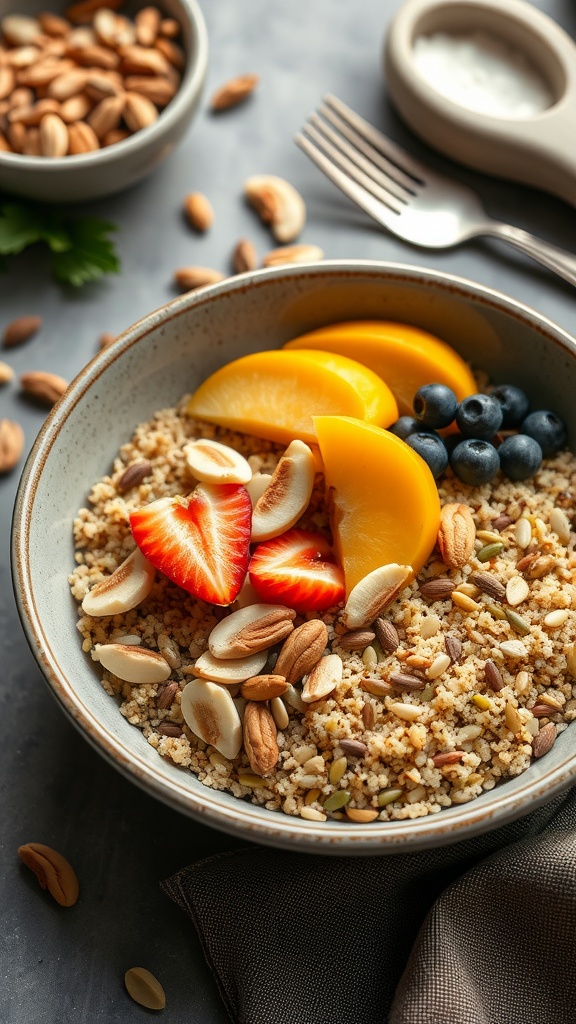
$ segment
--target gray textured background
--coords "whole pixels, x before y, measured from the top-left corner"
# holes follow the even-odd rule
[[[332,91],[420,156],[432,156],[399,121],[388,104],[381,69],[382,40],[388,21],[401,4],[396,0],[296,0],[200,0],[209,29],[210,58],[206,97],[227,78],[251,70],[261,74],[261,87],[247,105],[215,118],[202,109],[181,147],[150,179],[129,192],[89,208],[119,224],[118,244],[124,267],[120,277],[70,295],[52,283],[41,255],[27,254],[14,259],[0,279],[0,328],[19,314],[39,314],[45,322],[41,334],[22,347],[0,354],[19,372],[48,369],[71,379],[95,352],[101,331],[117,332],[173,296],[170,278],[175,267],[198,263],[228,272],[231,251],[239,237],[250,237],[261,255],[274,244],[242,198],[243,181],[251,174],[270,172],[287,177],[304,194],[310,215],[302,241],[320,244],[329,258],[372,258],[429,266],[459,274],[508,293],[576,333],[574,290],[499,243],[476,240],[458,250],[435,254],[418,251],[383,233],[340,194],[292,143],[293,136],[325,91]],[[9,574],[9,527],[18,473],[0,479],[0,720],[1,740],[0,1021],[4,1024],[56,1024],[142,1021],[144,1012],[123,991],[122,976],[128,966],[145,965],[162,980],[169,1000],[162,1019],[175,1024],[220,1024],[228,1019],[189,921],[159,892],[158,881],[192,860],[235,845],[227,837],[189,821],[144,795],[101,760],[58,710],[27,647],[15,610]],[[437,164],[478,188],[491,214],[574,250],[576,211],[545,194],[473,174],[435,156]],[[82,897],[75,910],[61,911],[17,860],[16,847],[26,841],[45,842],[65,852],[81,875]],[[193,189],[207,193],[217,213],[213,230],[201,239],[189,232],[181,216],[181,198]],[[21,399],[15,386],[0,390],[0,414],[23,423],[28,448],[42,423],[44,414]],[[534,5],[549,13],[576,37],[576,12],[570,0],[539,0]],[[0,13],[18,5],[0,3]]]

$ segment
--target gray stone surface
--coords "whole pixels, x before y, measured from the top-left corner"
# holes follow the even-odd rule
[[[497,288],[534,307],[572,333],[576,331],[574,290],[500,243],[477,240],[455,251],[421,252],[383,233],[333,187],[293,144],[293,136],[325,91],[334,92],[413,151],[475,186],[492,214],[573,250],[576,212],[552,197],[509,183],[491,180],[434,156],[402,125],[388,104],[381,69],[381,47],[386,24],[400,4],[397,0],[318,0],[289,3],[278,0],[201,0],[209,31],[211,51],[206,97],[224,80],[241,72],[256,71],[263,77],[259,91],[247,105],[215,118],[203,109],[180,148],[149,180],[127,193],[89,208],[117,222],[122,276],[70,296],[52,282],[39,253],[14,258],[0,280],[0,326],[21,314],[38,313],[45,323],[39,336],[5,356],[17,372],[46,368],[71,379],[95,352],[101,331],[117,332],[172,297],[171,274],[178,265],[201,264],[228,271],[231,250],[239,237],[251,237],[261,255],[273,245],[268,234],[242,200],[242,185],[248,175],[267,171],[288,177],[306,197],[310,217],[302,240],[322,245],[327,256],[383,259],[443,269]],[[1,733],[0,1018],[3,1024],[140,1021],[144,1013],[123,991],[122,976],[128,966],[143,965],[154,971],[166,987],[169,1002],[163,1018],[177,1024],[220,1024],[228,1019],[190,923],[159,891],[158,881],[186,863],[235,844],[232,840],[169,811],[127,782],[95,753],[58,710],[28,649],[16,614],[9,574],[9,531],[17,478],[15,474],[0,479],[0,726]],[[16,846],[27,841],[46,842],[65,852],[78,869],[82,885],[81,901],[74,910],[60,910],[17,861]],[[181,216],[181,198],[191,189],[206,192],[217,212],[213,230],[201,239],[190,232]],[[0,390],[0,414],[22,422],[29,448],[43,420],[43,413],[23,400],[14,386]],[[576,14],[570,0],[538,0],[537,4],[576,36]]]

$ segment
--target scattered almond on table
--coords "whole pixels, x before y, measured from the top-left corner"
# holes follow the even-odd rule
[[[43,371],[33,371],[22,374],[20,378],[20,384],[23,391],[32,398],[45,405],[52,406],[57,402],[64,393],[68,386],[68,382],[58,375]]]
[[[248,98],[259,83],[259,75],[253,73],[238,76],[225,83],[216,90],[212,96],[210,105],[213,112],[221,112],[236,106]]]
[[[28,340],[39,331],[42,325],[42,319],[38,316],[22,316],[12,321],[5,327],[3,335],[3,343],[4,347],[9,347],[16,346]]]
[[[0,419],[0,474],[6,473],[12,470],[17,464],[21,458],[24,446],[24,435],[21,425],[15,422],[7,419]]]
[[[126,971],[124,978],[126,988],[129,994],[134,1001],[148,1009],[157,1010],[163,1009],[167,1003],[163,987],[153,974],[145,968],[135,967]]]
[[[18,847],[18,853],[23,863],[34,872],[41,887],[48,890],[57,903],[64,907],[71,907],[77,902],[79,894],[79,882],[74,870],[66,858],[50,847],[40,843],[28,843]]]
[[[214,214],[212,206],[208,199],[201,192],[194,192],[186,196],[184,200],[184,210],[188,221],[191,227],[197,231],[202,233],[208,230],[212,225],[214,218]]]

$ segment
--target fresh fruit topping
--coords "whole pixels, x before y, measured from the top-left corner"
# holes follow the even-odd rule
[[[421,423],[412,416],[405,415],[400,417],[387,429],[396,436],[405,441],[412,433],[419,432],[422,430]]]
[[[344,569],[347,595],[361,579],[378,567],[395,562],[412,566],[415,574],[423,567],[434,547],[440,519],[440,502],[434,478],[424,460],[404,442],[390,432],[351,417],[316,417],[315,422],[332,509],[332,528],[336,552]]]
[[[519,388],[514,385],[508,384],[502,384],[491,388],[489,393],[491,397],[495,398],[501,406],[503,416],[501,426],[502,430],[517,427],[528,414],[530,406],[529,400],[525,393]]]
[[[532,477],[540,468],[542,461],[542,450],[538,442],[528,435],[518,434],[506,438],[498,449],[498,454],[502,471],[510,480],[519,481]]]
[[[121,614],[138,606],[150,594],[155,578],[155,568],[144,556],[137,547],[112,574],[92,588],[82,601],[82,609],[85,614],[93,617]]]
[[[206,743],[212,745],[225,757],[232,760],[239,754],[242,743],[242,726],[237,709],[230,694],[225,687],[206,680],[193,679],[187,683],[181,694],[181,711],[186,723],[193,733]]]
[[[567,432],[563,420],[553,412],[545,410],[539,410],[531,413],[522,421],[520,429],[522,433],[532,437],[540,445],[544,457],[550,457],[556,454],[565,444]]]
[[[402,565],[391,563],[375,569],[362,579],[354,586],[347,599],[344,611],[344,623],[350,629],[356,629],[370,625],[407,585],[414,574],[411,566]]]
[[[453,389],[459,401],[476,391],[476,384],[469,367],[450,345],[419,328],[400,323],[381,321],[350,321],[328,325],[292,340],[286,345],[288,349],[320,349],[348,356],[368,367],[385,380],[395,396],[402,414],[412,414],[412,400],[415,393],[421,386],[435,380]]]
[[[435,479],[437,479],[446,469],[448,465],[448,455],[446,447],[441,437],[437,434],[433,432],[420,431],[411,434],[406,438],[406,442],[427,464]]]
[[[414,396],[413,404],[415,417],[424,428],[438,429],[449,426],[454,420],[458,407],[458,400],[453,390],[445,385],[437,382],[421,386]]]
[[[250,481],[246,484],[246,488],[249,494],[253,507],[257,502],[258,500],[268,487],[272,479],[272,474],[258,472],[253,475]]]
[[[234,601],[244,582],[248,566],[251,523],[251,501],[244,486],[229,484],[219,485],[202,483],[187,497],[180,496],[161,498],[132,513],[130,519],[133,536],[139,548],[149,561],[175,583],[198,598],[217,605],[228,605]]]
[[[500,467],[500,459],[497,451],[488,441],[480,439],[467,439],[455,447],[450,457],[450,464],[453,471],[460,480],[472,486],[479,486],[488,482],[492,479]]]
[[[187,415],[285,444],[297,438],[309,443],[316,441],[312,418],[315,414],[338,414],[351,415],[386,427],[398,417],[397,405],[387,385],[372,371],[354,360],[327,352],[273,351],[255,353],[231,362],[210,376],[191,397],[186,407]]]
[[[285,532],[293,526],[305,511],[308,506],[314,486],[315,474],[315,461],[311,449],[303,441],[295,440],[288,447],[278,463],[269,485],[256,502],[253,509],[252,524],[252,541],[257,542],[273,538]]]
[[[458,409],[456,416],[456,423],[460,431],[465,437],[489,440],[501,427],[503,415],[501,406],[496,398],[479,392],[463,400]]]
[[[207,439],[199,439],[186,444],[183,449],[187,467],[198,481],[223,484],[230,483],[246,484],[252,479],[252,470],[247,460],[239,453],[232,448],[219,442]]]
[[[344,582],[342,569],[336,564],[331,546],[321,535],[308,531],[293,529],[281,536],[257,545],[249,565],[250,580],[264,602],[282,602],[298,612],[327,609],[342,600],[344,595]]]

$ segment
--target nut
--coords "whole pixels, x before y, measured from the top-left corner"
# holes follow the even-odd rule
[[[392,621],[379,617],[373,623],[377,638],[383,650],[392,653],[396,651],[400,644],[400,640],[398,632]]]
[[[361,741],[346,739],[341,739],[338,744],[345,755],[355,757],[362,757],[367,753],[368,749],[367,745]]]
[[[238,756],[242,743],[242,727],[239,714],[232,697],[225,687],[206,680],[195,679],[189,681],[183,689],[181,697],[181,711],[186,723],[193,733],[205,742],[212,745],[225,757],[231,760]]]
[[[144,968],[136,967],[126,971],[124,978],[126,989],[133,1000],[146,1008],[153,1010],[159,1010],[164,1008],[166,1004],[166,999],[163,987],[153,974]]]
[[[510,578],[506,586],[506,599],[511,608],[520,604],[529,596],[530,590],[529,585],[523,577],[518,575]]]
[[[264,701],[279,697],[286,692],[288,688],[288,684],[284,676],[273,674],[253,676],[242,683],[240,690],[241,696],[250,701]]]
[[[294,611],[282,605],[271,605],[259,603],[247,606],[232,613],[220,621],[207,638],[210,652],[214,657],[226,660],[230,658],[241,658],[268,648],[281,641],[293,631]]]
[[[183,449],[187,467],[196,479],[201,481],[222,484],[246,484],[252,479],[252,470],[246,459],[232,448],[219,442],[207,439],[198,439],[185,445]]]
[[[289,723],[289,716],[284,703],[279,697],[273,697],[270,702],[270,709],[274,718],[276,725],[279,730],[285,730]]]
[[[176,285],[183,290],[192,290],[219,282],[225,279],[225,275],[215,269],[199,266],[192,266],[178,269],[174,273],[174,280]]]
[[[446,650],[453,664],[457,664],[460,662],[462,655],[462,644],[458,637],[447,635],[444,642]]]
[[[338,655],[332,654],[323,657],[317,662],[305,678],[302,690],[302,700],[306,703],[311,703],[327,696],[342,681],[343,673],[343,664],[341,659]]]
[[[7,347],[17,346],[35,335],[42,325],[42,319],[38,316],[22,316],[9,323],[4,330],[3,337],[3,345]]]
[[[68,130],[65,124],[57,114],[53,113],[48,113],[42,117],[40,124],[40,148],[42,156],[50,158],[57,158],[65,156],[68,151]]]
[[[377,819],[379,814],[379,810],[372,808],[355,808],[345,807],[345,816],[351,821],[357,823],[369,823]]]
[[[488,572],[482,571],[471,573],[469,578],[471,583],[494,600],[503,601],[506,597],[507,593],[506,589],[503,585],[495,576]]]
[[[344,622],[349,629],[362,628],[372,623],[390,603],[394,600],[409,581],[412,575],[412,567],[391,563],[374,570],[362,579],[354,586],[349,595],[344,610]]]
[[[321,620],[313,619],[304,623],[293,631],[285,641],[278,657],[275,667],[276,672],[286,677],[289,684],[293,684],[302,679],[305,674],[309,673],[322,656],[328,642],[328,633],[326,625]]]
[[[314,485],[315,475],[315,464],[313,454],[309,446],[300,440],[293,440],[277,464],[269,485],[253,506],[251,541],[258,542],[274,538],[285,532],[297,522],[308,506]]]
[[[407,691],[415,691],[423,689],[425,685],[425,680],[418,676],[407,673],[402,673],[392,673],[387,681],[394,690]]]
[[[236,106],[247,98],[254,90],[259,82],[259,75],[255,74],[246,74],[236,77],[228,81],[218,88],[212,96],[210,106],[213,111],[218,112],[226,110]]]
[[[550,722],[541,729],[534,738],[532,742],[532,750],[534,758],[540,758],[551,749],[555,742],[557,734],[555,725]]]
[[[159,113],[158,109],[152,101],[144,96],[134,92],[127,92],[124,97],[123,116],[125,123],[132,132],[137,132],[151,125],[158,119]]]
[[[264,703],[260,702],[248,701],[245,707],[243,725],[244,744],[252,770],[256,775],[264,777],[272,773],[278,760],[279,754],[276,725],[273,716]]]
[[[105,669],[120,679],[136,685],[150,684],[163,682],[170,676],[171,668],[167,661],[159,654],[143,647],[116,643],[102,645],[97,644],[93,653],[94,660],[99,661]]]
[[[486,683],[491,689],[497,692],[503,689],[504,683],[500,672],[495,663],[491,660],[487,660],[484,666]]]
[[[17,422],[6,419],[0,419],[0,474],[6,473],[10,471],[18,464],[23,452],[25,440],[22,428]]]
[[[68,387],[68,383],[61,377],[51,373],[42,371],[31,371],[20,376],[20,384],[24,392],[41,403],[52,407],[62,396]]]
[[[121,614],[138,606],[150,594],[155,578],[155,569],[137,547],[112,574],[91,589],[82,602],[82,609],[86,615],[95,617]]]
[[[467,505],[459,503],[448,503],[441,507],[438,543],[443,562],[450,568],[459,568],[467,563],[474,549],[474,542],[476,533],[471,508]]]
[[[464,755],[465,751],[461,750],[454,750],[441,753],[434,755],[432,759],[435,767],[441,767],[459,762]]]
[[[210,652],[203,653],[196,661],[194,665],[186,670],[187,672],[208,680],[227,685],[232,685],[243,681],[260,673],[266,664],[267,656],[266,650],[242,658],[224,659],[215,658]]]
[[[352,630],[338,638],[338,646],[348,651],[363,651],[370,645],[375,638],[376,634],[370,630]]]
[[[0,360],[0,385],[7,383],[13,380],[15,376],[14,371],[11,366],[4,362]]]
[[[91,127],[83,121],[68,125],[68,137],[69,141],[68,148],[70,155],[76,155],[94,151],[100,149],[100,141]]]
[[[263,267],[271,267],[289,264],[315,262],[324,259],[324,252],[319,246],[308,244],[282,246],[270,251],[264,256],[262,263]]]
[[[152,465],[146,460],[142,460],[131,464],[126,468],[116,483],[116,489],[119,494],[123,494],[132,488],[140,485],[143,481],[152,471]]]
[[[249,201],[257,211],[264,222],[269,224],[275,239],[281,243],[289,243],[296,239],[303,229],[306,218],[306,209],[303,199],[294,187],[284,179],[273,175],[260,175],[249,178],[245,183],[245,192]]]
[[[79,894],[79,886],[78,879],[70,863],[60,854],[48,846],[37,843],[28,843],[18,848],[18,853],[24,864],[34,872],[41,887],[48,890],[58,904],[64,907],[68,907],[76,904]]]
[[[419,593],[427,601],[432,602],[445,599],[450,597],[456,586],[447,576],[439,576],[419,584]]]
[[[235,273],[242,273],[251,271],[257,268],[258,260],[256,251],[252,243],[246,239],[241,239],[235,246],[232,256],[232,266]]]
[[[206,232],[213,223],[214,215],[212,206],[207,198],[202,193],[196,192],[186,196],[184,200],[184,210],[189,223],[197,232]]]

